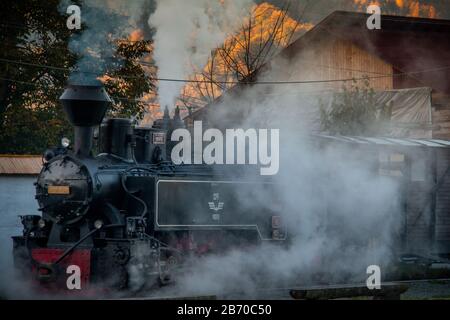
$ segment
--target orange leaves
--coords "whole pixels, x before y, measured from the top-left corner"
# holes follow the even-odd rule
[[[223,91],[234,84],[222,83],[246,79],[253,74],[263,65],[272,58],[272,56],[290,43],[298,32],[309,30],[313,25],[309,23],[301,23],[289,17],[286,9],[281,9],[269,3],[262,3],[253,7],[237,32],[226,39],[222,46],[213,51],[204,68],[190,78],[209,82],[204,83],[188,83],[183,89],[180,102],[187,106],[199,107],[219,97]]]
[[[437,11],[435,7],[431,4],[426,4],[419,0],[353,0],[358,10],[364,11],[366,7],[373,4],[381,7],[382,13],[415,17],[433,18],[437,18]]]

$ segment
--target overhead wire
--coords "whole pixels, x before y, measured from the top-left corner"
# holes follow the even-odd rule
[[[426,73],[431,73],[450,69],[450,66],[442,66],[439,67],[421,70],[404,72],[389,74],[384,74],[372,76],[367,76],[356,78],[329,79],[317,80],[303,80],[269,81],[222,81],[204,80],[188,79],[166,78],[152,78],[153,80],[171,82],[198,83],[211,83],[234,84],[259,84],[272,85],[295,84],[310,84],[323,83],[344,82],[366,80],[400,76],[421,74]],[[96,72],[90,71],[73,70],[69,68],[26,62],[2,58],[0,58],[1,62],[32,66],[57,70],[62,71],[67,71],[84,74],[97,74]],[[131,78],[138,79],[144,77],[128,76],[120,76],[123,78]],[[8,79],[11,81],[19,81],[21,80]]]

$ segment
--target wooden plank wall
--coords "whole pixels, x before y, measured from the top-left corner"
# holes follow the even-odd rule
[[[342,40],[335,40],[333,41],[322,41],[312,44],[309,50],[300,53],[291,58],[293,66],[290,78],[300,80],[319,80],[358,79],[366,76],[371,77],[380,77],[375,79],[370,79],[370,86],[376,90],[388,90],[393,89],[393,67],[388,63],[360,48],[348,41]],[[352,82],[335,82],[331,83],[325,83],[319,86],[315,86],[323,89],[336,90],[342,89],[343,84],[350,85]],[[362,85],[362,81],[358,81],[358,85]]]
[[[450,254],[450,174],[445,177],[444,183],[437,192],[436,197],[436,224],[434,236],[435,239],[436,251],[440,253]],[[450,151],[447,150],[437,151],[437,161],[436,170],[438,179],[444,174],[450,164]]]
[[[433,138],[440,139],[450,140],[450,95],[446,95],[438,92],[432,92],[432,97],[433,115],[432,113],[434,127],[433,130]]]
[[[15,175],[35,175],[39,174],[42,168],[42,156],[24,155],[0,155],[0,175],[9,175],[7,174]]]
[[[430,148],[411,148],[407,153],[407,161],[405,169],[406,177],[404,189],[406,204],[406,241],[404,249],[407,253],[412,253],[421,255],[429,255],[432,243],[432,237],[430,231],[432,216],[434,208],[433,198],[430,192],[435,184],[434,165],[434,159]],[[419,164],[423,162],[423,167]]]
[[[406,208],[407,216],[407,236],[406,251],[412,253],[428,255],[433,254],[446,255],[450,255],[450,173],[444,178],[443,183],[433,196],[430,192],[434,185],[443,177],[445,172],[450,164],[450,151],[445,149],[439,150],[434,150],[428,149],[427,156],[427,177],[426,181],[410,181],[406,189],[407,204]],[[420,157],[420,153],[410,155],[412,161],[418,157]],[[436,152],[436,162],[434,165],[434,157],[433,152]]]
[[[431,209],[429,204],[424,206],[429,196],[427,192],[431,187],[431,185],[426,183],[410,182],[407,192],[407,236],[406,251],[410,253],[421,254],[429,254],[431,242],[430,235],[430,223]]]

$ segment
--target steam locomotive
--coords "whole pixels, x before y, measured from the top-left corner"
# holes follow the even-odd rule
[[[171,119],[166,108],[163,118],[155,121],[152,127],[136,127],[130,119],[117,118],[103,119],[112,100],[102,86],[87,86],[69,85],[60,98],[67,117],[74,128],[74,147],[64,138],[61,146],[45,151],[43,167],[35,183],[37,200],[42,214],[21,216],[23,235],[13,237],[13,253],[15,265],[26,279],[39,288],[64,291],[80,289],[86,292],[102,290],[139,290],[145,287],[163,285],[173,280],[186,264],[200,255],[223,251],[230,248],[256,245],[262,241],[276,241],[281,244],[286,237],[279,215],[282,208],[273,197],[266,196],[273,193],[274,184],[240,166],[176,165],[169,159],[173,143],[169,139],[173,131],[184,126],[178,110]],[[93,145],[96,140],[98,152],[94,156]]]

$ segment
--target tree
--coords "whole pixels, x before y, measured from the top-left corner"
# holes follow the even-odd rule
[[[45,148],[57,144],[62,135],[71,136],[72,130],[63,113],[58,100],[78,57],[69,51],[68,44],[73,31],[66,28],[66,18],[58,10],[59,0],[28,0],[26,1],[2,1],[0,5],[0,39],[2,46],[0,53],[0,153],[41,153]],[[116,46],[114,61],[103,77],[107,90],[115,101],[111,113],[118,116],[127,115],[142,117],[146,104],[140,99],[143,94],[154,90],[152,75],[137,61],[151,52],[151,41],[130,41],[114,39]]]
[[[322,130],[327,131],[332,134],[359,136],[374,136],[383,134],[386,122],[391,119],[392,109],[391,105],[377,103],[375,92],[370,86],[370,82],[366,78],[362,86],[358,86],[355,80],[348,89],[345,85],[342,92],[334,93],[329,108],[322,102],[320,108],[320,118]]]
[[[143,95],[156,90],[153,78],[156,71],[147,61],[144,66],[140,60],[143,56],[150,54],[152,49],[152,42],[149,40],[140,40],[138,41],[118,41],[117,48],[117,54],[122,62],[121,66],[106,73],[104,80],[104,84],[108,92],[112,97],[114,101],[110,114],[116,117],[132,117],[136,119],[142,119],[144,115],[148,101],[140,99]]]
[[[180,104],[189,108],[197,109],[213,101],[237,82],[252,82],[256,80],[258,72],[272,57],[291,42],[295,35],[302,31],[309,29],[312,25],[292,19],[288,16],[290,2],[286,2],[281,9],[267,3],[263,3],[253,8],[239,30],[235,34],[228,37],[222,46],[213,51],[203,70],[198,70],[191,79],[200,81],[189,83],[185,86],[180,97]],[[308,5],[308,1],[302,10],[305,11]]]
[[[54,136],[66,129],[68,125],[59,109],[55,107],[60,91],[56,88],[63,87],[70,71],[62,69],[46,69],[33,66],[38,64],[70,67],[74,62],[75,57],[71,55],[66,46],[69,34],[64,21],[57,10],[58,0],[44,1],[2,1],[0,15],[1,42],[4,50],[0,50],[0,124],[0,153],[11,153],[38,152],[35,147],[40,148],[39,153],[49,143],[55,143]]]
[[[439,16],[446,16],[448,11],[447,5],[445,1],[435,0],[422,1],[414,0],[385,0],[378,3],[382,10],[383,14],[391,14],[403,16],[421,17],[432,18],[436,18]],[[365,11],[370,2],[362,0],[357,1],[353,1],[355,2],[350,4],[353,8],[359,11]]]

